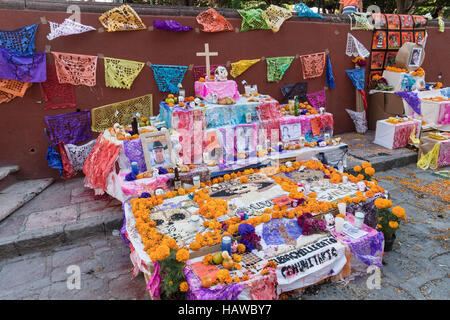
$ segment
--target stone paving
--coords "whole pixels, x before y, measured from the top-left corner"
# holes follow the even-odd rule
[[[368,289],[366,282],[369,275],[359,277],[348,283],[326,283],[308,288],[302,296],[290,295],[289,299],[335,299],[342,300],[365,299],[450,299],[449,289],[450,283],[450,247],[449,242],[450,184],[444,180],[432,175],[432,171],[422,171],[414,165],[375,174],[380,184],[387,189],[394,204],[404,206],[407,212],[407,221],[401,224],[393,250],[385,254],[385,264],[381,270],[381,289]],[[142,274],[131,280],[132,266],[129,257],[129,250],[122,242],[119,236],[112,236],[110,232],[107,236],[99,236],[82,240],[50,250],[39,252],[0,261],[0,299],[148,299]],[[81,272],[81,289],[67,290],[67,267],[71,265],[79,265]],[[414,190],[424,186],[429,187],[428,192]],[[49,206],[45,210],[53,210]]]

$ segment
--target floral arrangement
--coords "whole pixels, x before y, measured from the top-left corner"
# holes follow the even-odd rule
[[[371,163],[369,162],[364,161],[361,165],[357,165],[353,167],[353,171],[358,175],[362,175],[362,180],[371,180],[373,176],[375,173],[375,169],[373,168]]]
[[[393,86],[390,86],[385,78],[378,74],[374,74],[372,77],[370,84],[370,86],[372,89],[384,91],[391,91],[393,90]]]
[[[419,67],[419,68],[410,74],[413,76],[425,76],[425,72],[423,68],[421,67]]]
[[[305,102],[301,103],[298,104],[300,110],[299,115],[307,115],[316,114],[318,113],[316,109],[310,105],[306,100]],[[295,114],[295,110],[290,108],[291,107],[287,104],[281,106],[281,111],[283,115],[288,114],[293,115]]]
[[[366,59],[359,56],[355,58],[351,61],[354,63],[358,66],[360,67],[364,67],[368,64],[367,63]]]
[[[321,220],[314,220],[312,214],[310,213],[303,213],[297,220],[298,224],[302,230],[302,235],[310,235],[312,234],[325,232],[327,226],[325,221]]]
[[[228,174],[200,184],[200,188],[195,187],[170,191],[162,195],[143,194],[140,198],[135,198],[130,200],[132,211],[136,221],[134,226],[140,235],[145,251],[153,262],[159,262],[162,281],[162,289],[165,295],[169,296],[178,291],[185,292],[188,288],[182,269],[189,258],[189,252],[188,248],[179,248],[175,240],[160,233],[156,228],[156,222],[151,219],[150,211],[155,206],[162,204],[164,200],[191,193],[195,193],[193,199],[199,207],[197,214],[203,215],[206,219],[204,225],[208,231],[196,234],[195,239],[189,246],[190,250],[195,251],[203,247],[221,243],[222,235],[227,234],[236,236],[240,234],[243,238],[237,246],[237,253],[233,257],[234,269],[242,268],[239,264],[242,254],[259,246],[259,238],[254,232],[254,228],[262,223],[268,223],[272,219],[290,218],[299,220],[305,233],[322,232],[324,225],[311,219],[312,215],[328,211],[337,207],[337,203],[317,200],[317,194],[313,193],[306,194],[299,192],[297,183],[287,177],[275,176],[279,173],[291,172],[303,166],[308,169],[321,170],[325,178],[329,178],[331,183],[339,183],[344,175],[348,177],[349,181],[356,183],[364,180],[367,187],[366,192],[357,192],[355,197],[346,197],[341,201],[358,204],[380,192],[386,192],[373,180],[368,180],[375,172],[370,163],[363,163],[358,175],[343,173],[318,161],[294,161],[291,166],[266,167],[262,169],[247,169],[240,172]],[[237,178],[242,183],[248,183],[247,176],[259,172],[265,174],[270,177],[295,199],[300,200],[298,207],[292,208],[287,205],[280,206],[276,205],[269,209],[265,209],[262,215],[243,220],[239,217],[235,217],[219,222],[218,218],[226,214],[228,209],[228,203],[224,199],[210,198],[208,186]],[[224,270],[218,280],[206,279],[205,283],[206,287],[219,283],[228,283],[230,280]],[[234,282],[248,280],[248,276],[244,275],[240,278],[236,277],[231,280]],[[203,262],[210,263],[213,256],[205,255]]]
[[[402,72],[409,73],[409,70],[404,68],[400,68],[392,66],[389,66],[385,68],[385,70],[393,72]]]
[[[390,209],[393,205],[391,200],[381,198],[377,198],[374,203],[377,209],[377,230],[382,231],[386,240],[393,240],[395,233],[399,227],[400,221],[405,219],[406,216],[405,211],[402,207],[396,206]]]
[[[443,85],[442,82],[437,82],[435,87],[434,88],[434,89],[438,89],[442,88]]]

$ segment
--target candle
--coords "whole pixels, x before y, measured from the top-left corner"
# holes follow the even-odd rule
[[[343,225],[345,222],[345,221],[342,217],[339,217],[335,218],[335,232],[338,233],[342,233],[343,229]]]
[[[340,214],[344,214],[345,216],[346,212],[346,203],[344,202],[340,203],[338,203],[338,209]]]
[[[138,163],[136,162],[132,162],[131,164],[132,170],[135,175],[138,175],[139,174]]]
[[[355,215],[354,223],[354,227],[361,229],[362,226],[364,221],[365,214],[362,212],[356,212]]]
[[[231,236],[223,236],[222,239],[222,251],[228,251],[229,254],[231,254],[231,243],[232,239]]]
[[[194,176],[193,178],[193,182],[194,186],[198,187],[199,189],[200,187],[200,176]]]

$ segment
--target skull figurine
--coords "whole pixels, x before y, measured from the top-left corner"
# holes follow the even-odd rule
[[[226,68],[222,66],[218,66],[220,67],[217,67],[214,73],[216,82],[217,81],[225,81],[227,80],[228,72]]]

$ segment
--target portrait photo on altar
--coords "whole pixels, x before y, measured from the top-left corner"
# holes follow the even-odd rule
[[[283,142],[294,141],[299,140],[301,137],[301,128],[300,123],[288,123],[284,124],[280,124],[280,126],[281,138]]]
[[[422,52],[422,48],[413,48],[410,57],[409,66],[412,67],[419,67],[420,65],[421,58]]]
[[[164,167],[171,167],[176,165],[172,159],[172,148],[169,133],[166,129],[166,131],[161,131],[145,133],[140,135],[145,160],[147,168]]]
[[[257,131],[253,125],[238,125],[235,130],[236,148],[237,153],[249,153],[256,152],[256,139]]]

